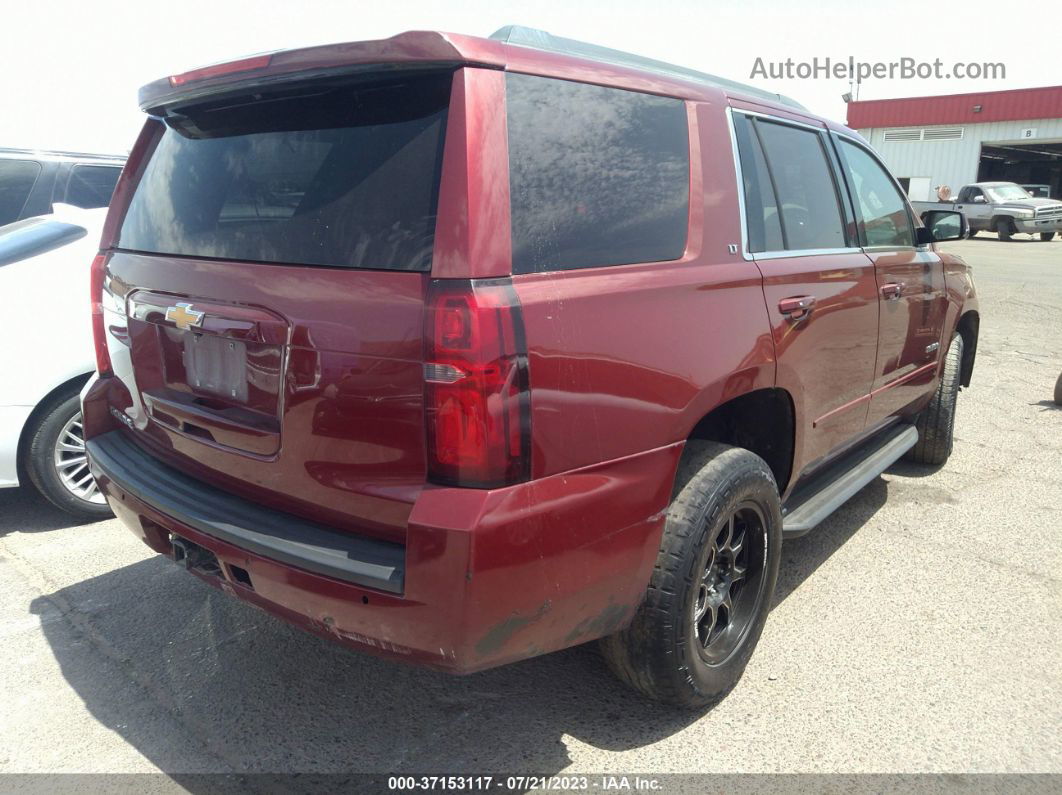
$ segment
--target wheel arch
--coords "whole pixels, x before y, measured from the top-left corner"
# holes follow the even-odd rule
[[[25,457],[27,447],[29,443],[31,432],[42,415],[59,395],[69,392],[77,393],[91,377],[93,373],[90,371],[67,379],[55,386],[38,400],[32,411],[24,423],[20,433],[17,450],[17,472],[20,484],[27,482],[27,477]]]
[[[796,430],[794,400],[787,390],[775,386],[746,392],[715,407],[700,419],[691,430],[686,441],[698,440],[719,442],[746,449],[764,459],[774,475],[780,494],[784,494],[792,476],[796,439]]]
[[[992,216],[989,223],[989,230],[995,230],[1000,220],[1007,222],[1012,232],[1014,232],[1016,228],[1015,220],[1014,216],[1003,213],[997,213]]]
[[[960,316],[956,330],[963,339],[963,353],[960,374],[960,384],[964,387],[970,387],[972,373],[975,361],[979,331],[979,313],[975,310],[968,310]]]

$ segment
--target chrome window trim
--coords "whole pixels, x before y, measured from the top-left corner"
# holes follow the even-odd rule
[[[859,253],[864,250],[858,247],[840,247],[838,248],[802,249],[783,250],[779,251],[757,252],[751,255],[756,261],[763,260],[812,256],[837,255]]]
[[[868,146],[867,142],[861,138],[854,135],[836,130],[832,128],[828,128],[828,132],[838,136],[846,138],[853,142],[862,146],[865,148]]]
[[[828,128],[824,125],[817,126],[812,123],[792,120],[787,118],[758,111],[753,111],[740,108],[734,109],[734,111],[745,115],[758,117],[769,121],[801,127],[818,132],[828,131]]]
[[[733,116],[734,110],[729,104],[726,109],[727,120],[731,143],[732,161],[734,166],[739,209],[741,246],[740,253],[745,261],[753,261],[754,257],[749,251],[747,235],[747,213],[745,201],[743,173],[736,140],[736,133]]]

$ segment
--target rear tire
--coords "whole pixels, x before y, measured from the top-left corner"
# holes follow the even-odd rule
[[[1062,406],[1062,376],[1061,374],[1056,382],[1054,393],[1054,402],[1058,405]]]
[[[80,442],[81,451],[77,451],[80,426],[76,419],[80,417],[81,409],[79,393],[64,393],[52,399],[38,416],[25,450],[25,468],[32,483],[45,498],[61,510],[82,521],[98,521],[112,516],[112,512],[92,483],[86,466],[82,464],[84,443]],[[84,483],[86,475],[90,480],[78,490],[77,483]]]
[[[995,223],[995,230],[998,236],[1001,241],[1009,241],[1012,235],[1011,226],[1011,221],[1006,218],[998,218]]]
[[[601,640],[601,650],[610,668],[620,679],[652,699],[691,708],[702,708],[724,697],[740,679],[765,624],[779,568],[782,521],[778,489],[771,471],[764,461],[749,451],[713,442],[690,441],[676,480],[676,491],[668,511],[660,550],[644,600],[628,628]]]
[[[919,415],[915,423],[919,433],[919,440],[904,456],[906,460],[927,465],[941,465],[947,461],[952,451],[955,414],[960,382],[963,342],[961,335],[955,334],[946,353],[942,376],[937,390],[929,404]]]
[[[1051,241],[1055,236],[1056,232],[1040,232],[1040,239],[1045,242]]]

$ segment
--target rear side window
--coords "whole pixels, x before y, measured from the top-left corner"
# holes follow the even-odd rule
[[[400,84],[304,88],[300,94],[236,99],[182,111],[168,123],[134,195],[119,236],[121,248],[159,253],[265,262],[389,270],[430,270],[451,76],[449,72],[407,79]]]
[[[914,245],[914,233],[907,207],[902,195],[885,170],[872,156],[861,147],[840,138],[840,149],[843,157],[845,171],[855,197],[859,223],[865,233],[865,238],[867,246],[898,246],[905,247]]]
[[[41,171],[41,165],[34,161],[0,159],[0,226],[16,221],[19,217],[36,180]]]
[[[797,250],[843,248],[847,245],[837,191],[820,134],[812,130],[757,119],[754,125],[759,134],[771,180],[776,192],[786,250]]]
[[[66,203],[85,209],[101,208],[109,205],[118,178],[121,172],[121,168],[110,166],[75,165],[72,170],[66,193]]]
[[[686,108],[681,100],[610,88],[518,74],[508,74],[506,99],[509,147],[513,261],[514,274],[678,259],[686,248],[689,205],[689,146]]]
[[[774,190],[771,184],[761,147],[750,122],[744,114],[734,114],[733,118],[739,154],[742,165],[742,174],[748,230],[749,252],[779,251],[785,248]]]

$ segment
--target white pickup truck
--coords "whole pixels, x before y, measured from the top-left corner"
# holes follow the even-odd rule
[[[1009,240],[1015,233],[1039,234],[1042,240],[1049,242],[1062,227],[1062,202],[1044,198],[1035,198],[1019,185],[1011,182],[983,182],[966,185],[961,189],[955,201],[923,202],[911,202],[918,213],[936,209],[957,210],[963,212],[967,219],[970,237],[982,231],[996,232],[1001,240]]]

